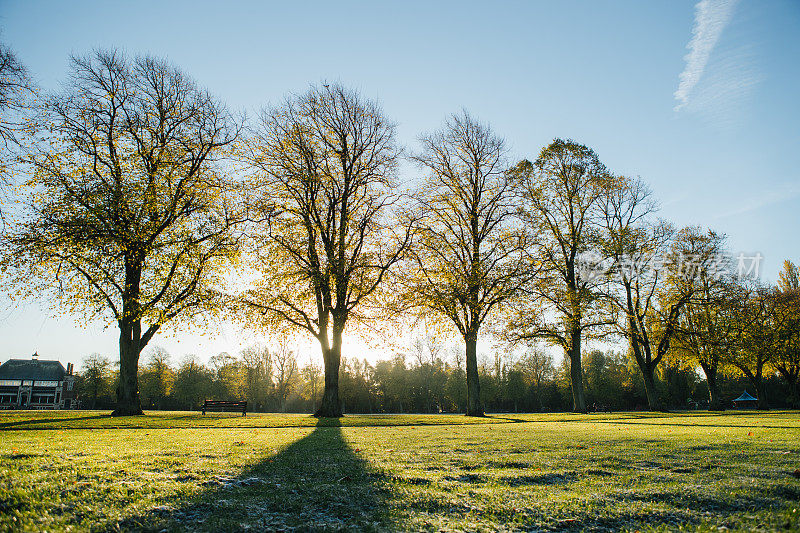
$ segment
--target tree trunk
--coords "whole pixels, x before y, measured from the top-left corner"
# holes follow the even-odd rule
[[[654,372],[655,368],[645,364],[640,366],[643,375],[646,395],[647,397],[649,409],[652,411],[663,411],[664,407],[661,402],[655,379]]]
[[[786,381],[789,389],[789,394],[787,399],[790,407],[795,408],[800,407],[800,389],[798,386],[798,372],[796,371],[796,367],[792,367],[788,365],[781,365],[777,365],[777,369],[782,378]]]
[[[789,388],[790,392],[789,397],[789,405],[794,408],[800,407],[800,389],[798,386],[798,381],[799,380],[795,379],[789,383]]]
[[[755,375],[752,375],[751,382],[756,390],[757,398],[757,410],[769,410],[770,408],[767,398],[766,389],[763,379],[763,365],[760,363]]]
[[[583,386],[582,377],[581,354],[581,332],[579,328],[573,328],[570,336],[571,344],[570,348],[567,354],[570,360],[570,370],[571,386],[573,397],[573,411],[579,413],[586,413],[587,411]]]
[[[756,383],[754,385],[757,392],[757,401],[758,399],[757,409],[762,410],[769,410],[770,408],[767,398],[766,391],[766,387],[762,378]]]
[[[469,334],[465,336],[466,354],[466,370],[467,392],[467,416],[485,416],[480,401],[480,387],[477,362],[477,334]]]
[[[112,416],[130,416],[143,414],[140,401],[138,385],[138,360],[143,347],[139,301],[142,269],[142,258],[126,259],[124,291],[122,297],[122,315],[119,319],[120,335],[119,341],[120,355],[120,366],[119,381],[117,391],[117,408],[112,412]]]
[[[140,401],[138,386],[138,362],[140,351],[140,345],[139,338],[140,328],[132,327],[122,327],[119,341],[120,351],[120,364],[119,381],[117,391],[117,408],[112,412],[112,416],[131,416],[143,414]]]
[[[655,374],[655,370],[660,359],[660,356],[653,360],[649,337],[645,332],[638,332],[639,328],[633,317],[629,317],[629,321],[630,347],[639,368],[642,373],[648,405],[650,411],[663,411],[664,407],[662,404],[659,392],[656,385]],[[632,313],[632,303],[629,304],[630,313]]]
[[[324,390],[320,405],[314,415],[316,417],[321,417],[338,418],[343,416],[342,407],[339,396],[339,373],[341,357],[342,333],[342,329],[334,325],[332,344],[328,351],[323,348],[324,370]]]
[[[544,412],[544,407],[543,396],[540,382],[537,381],[536,388],[536,393],[537,399],[539,406],[539,412]]]
[[[788,400],[790,407],[795,408],[800,407],[800,387],[798,387],[798,381],[796,377],[793,379],[786,379],[789,387],[789,393]]]
[[[709,392],[709,399],[710,401],[709,410],[716,411],[722,411],[725,409],[724,404],[719,391],[717,379],[717,368],[707,365],[700,365],[706,376]]]

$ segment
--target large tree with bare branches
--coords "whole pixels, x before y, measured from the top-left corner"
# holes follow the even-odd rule
[[[141,415],[137,374],[140,352],[164,324],[178,317],[188,318],[214,307],[220,300],[215,286],[221,282],[221,267],[238,249],[232,231],[239,218],[232,208],[228,180],[217,162],[239,131],[227,110],[178,69],[152,56],[131,60],[114,51],[98,51],[89,57],[72,57],[70,79],[66,92],[49,97],[45,102],[42,132],[51,132],[27,154],[33,173],[27,184],[23,217],[11,233],[4,264],[31,297],[49,288],[59,296],[63,311],[82,312],[115,322],[119,328],[120,375],[115,415]]]
[[[642,372],[648,404],[651,410],[664,410],[656,383],[656,370],[669,349],[682,308],[692,295],[691,290],[673,294],[669,300],[659,300],[670,265],[665,262],[674,232],[673,227],[664,221],[651,219],[658,207],[648,186],[639,179],[616,177],[610,180],[602,202],[602,225],[601,240],[604,256],[612,260],[610,300],[611,321],[617,332],[628,340],[631,354]]]
[[[20,145],[25,129],[26,112],[31,108],[34,92],[33,83],[25,67],[17,58],[9,46],[4,43],[0,42],[0,222],[4,221],[6,197],[9,187],[13,182],[16,169],[17,151]]]
[[[23,124],[20,113],[28,108],[31,103],[29,99],[34,90],[32,81],[25,66],[19,61],[11,48],[4,43],[0,42],[0,141],[5,149],[10,145],[18,143],[18,136]]]
[[[466,350],[467,415],[482,416],[483,409],[480,399],[477,358],[477,344],[481,327],[507,300],[515,295],[530,273],[523,261],[526,239],[525,231],[516,222],[515,191],[504,166],[505,142],[491,131],[490,127],[463,113],[448,117],[443,128],[421,138],[423,149],[415,158],[427,172],[427,178],[418,195],[422,215],[417,242],[411,254],[414,260],[408,275],[407,301],[411,306],[450,321],[464,339]]]
[[[370,307],[375,304],[388,272],[402,257],[412,237],[411,226],[398,218],[400,200],[396,173],[399,151],[395,138],[395,125],[384,116],[378,104],[343,86],[334,84],[311,88],[304,94],[287,98],[283,105],[263,111],[259,125],[242,150],[242,158],[255,172],[254,192],[268,222],[254,228],[253,265],[258,274],[254,288],[242,296],[243,309],[261,325],[280,330],[288,327],[310,334],[319,342],[325,366],[325,388],[316,416],[337,417],[343,415],[339,395],[339,376],[343,335],[349,322],[367,321]]]

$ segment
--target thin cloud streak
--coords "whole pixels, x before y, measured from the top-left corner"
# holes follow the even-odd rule
[[[674,109],[679,110],[687,104],[692,90],[701,78],[705,69],[711,54],[721,35],[723,30],[730,20],[737,0],[702,0],[695,5],[695,22],[692,32],[692,38],[687,46],[689,52],[685,57],[686,65],[679,77],[679,86],[673,95],[678,102]]]
[[[744,205],[715,216],[713,220],[717,220],[749,213],[773,205],[792,200],[800,196],[800,185],[793,183],[789,184],[785,184],[752,199]]]

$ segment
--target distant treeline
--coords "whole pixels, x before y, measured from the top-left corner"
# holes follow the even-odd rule
[[[294,352],[272,352],[265,348],[250,348],[236,357],[223,353],[213,357],[205,365],[190,355],[176,366],[170,364],[168,354],[158,347],[151,351],[140,372],[141,399],[145,409],[178,410],[197,410],[205,399],[247,400],[250,411],[310,413],[315,411],[324,386],[322,368],[314,363],[299,367]],[[340,375],[341,397],[345,413],[463,413],[466,409],[466,378],[460,351],[453,350],[451,357],[400,355],[373,364],[365,360],[344,359]],[[555,364],[551,355],[539,350],[530,350],[513,362],[498,354],[494,361],[486,356],[479,368],[484,409],[490,412],[556,412],[572,410],[569,370],[563,363]],[[647,399],[641,373],[633,360],[616,351],[591,350],[583,356],[584,380],[590,410],[647,410]],[[707,408],[709,395],[707,382],[692,369],[664,366],[657,385],[668,407],[674,409]],[[112,408],[116,401],[114,392],[118,373],[110,360],[95,353],[85,359],[83,371],[79,375],[79,397],[83,408]],[[745,390],[754,392],[744,376],[730,370],[723,373],[719,386],[727,406]],[[776,375],[765,380],[769,403],[775,407],[790,407],[788,387]]]

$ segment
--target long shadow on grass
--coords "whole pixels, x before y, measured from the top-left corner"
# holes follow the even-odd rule
[[[384,475],[374,470],[346,441],[337,420],[320,420],[316,428],[308,435],[296,441],[278,453],[250,467],[235,477],[215,477],[205,481],[196,480],[207,488],[200,496],[181,506],[165,506],[108,526],[108,530],[159,531],[235,531],[251,528],[258,530],[384,530],[391,528],[388,509],[388,489],[384,488]]]
[[[67,425],[77,421],[111,418],[107,413],[106,415],[96,415],[67,418],[33,418],[19,421],[0,423],[0,430],[7,429],[24,429],[28,426],[40,424],[45,424],[44,427],[36,427],[31,429],[43,430],[50,429],[64,429],[64,426],[47,426],[46,424],[55,423],[59,423]],[[76,429],[81,429],[83,428],[77,427]]]
[[[503,416],[491,414],[487,414],[486,417],[491,419],[504,420],[513,423],[520,423],[535,422],[535,421]]]
[[[673,422],[636,422],[629,419],[617,419],[615,420],[609,419],[607,420],[594,420],[597,424],[620,425],[630,425],[644,427],[666,426],[677,427],[704,428],[723,428],[766,429],[783,429],[792,430],[797,429],[797,426],[780,426],[760,424],[754,425],[732,424],[697,424]]]

